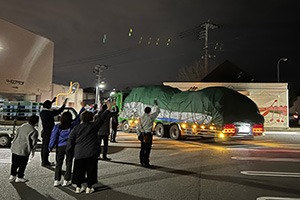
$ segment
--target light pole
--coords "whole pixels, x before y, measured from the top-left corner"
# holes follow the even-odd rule
[[[277,81],[280,82],[280,78],[279,73],[280,75],[279,70],[279,65],[281,61],[285,61],[285,62],[289,59],[287,58],[280,58],[277,63]]]

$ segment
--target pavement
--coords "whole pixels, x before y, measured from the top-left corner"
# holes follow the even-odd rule
[[[146,168],[140,166],[138,157],[140,145],[136,135],[137,134],[119,133],[117,138],[120,143],[109,143],[109,156],[113,161],[99,161],[98,166],[98,183],[94,185],[95,192],[91,194],[76,194],[74,185],[66,187],[54,187],[54,167],[42,167],[40,161],[40,152],[38,151],[28,164],[25,174],[29,181],[25,183],[9,183],[8,179],[10,171],[11,151],[7,148],[0,148],[0,171],[2,175],[0,178],[0,200],[5,199],[28,199],[32,200],[55,199],[63,200],[76,199],[158,199],[223,199],[238,199],[236,198],[221,198],[237,192],[242,194],[239,195],[244,195],[247,190],[251,189],[252,195],[255,195],[253,188],[262,185],[267,189],[273,188],[267,182],[263,184],[259,181],[254,183],[252,179],[241,178],[236,175],[229,175],[232,171],[241,170],[243,166],[246,170],[250,170],[248,163],[242,166],[232,167],[236,160],[231,159],[231,152],[248,152],[246,155],[249,156],[249,152],[246,148],[251,148],[255,153],[257,147],[264,148],[273,145],[280,147],[289,148],[290,150],[297,151],[295,155],[299,155],[299,143],[300,135],[297,131],[285,133],[293,136],[286,138],[288,144],[272,143],[269,138],[282,136],[275,136],[283,131],[267,131],[265,135],[271,135],[265,140],[262,136],[256,141],[246,141],[242,144],[213,145],[205,143],[200,143],[196,140],[178,141],[174,141],[166,138],[162,139],[155,137],[151,155],[151,162],[154,166],[150,169]],[[292,192],[296,195],[300,192],[295,189],[282,189],[283,191]],[[50,155],[50,161],[55,161],[55,154],[53,151]],[[287,167],[290,169],[299,169],[296,161],[295,166]],[[237,186],[237,184],[241,184],[241,190],[234,190]],[[219,188],[218,193],[214,193],[216,185]],[[247,199],[255,199],[249,194]],[[238,160],[240,155],[234,155]],[[220,160],[220,155],[225,158]],[[263,163],[263,167],[267,166]],[[254,169],[258,169],[255,165]],[[298,180],[294,178],[294,182]],[[291,182],[295,188],[295,184]],[[215,196],[219,198],[211,198]]]

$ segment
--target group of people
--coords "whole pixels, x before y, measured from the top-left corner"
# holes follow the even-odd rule
[[[76,193],[80,193],[84,191],[88,194],[94,192],[93,185],[97,182],[98,174],[98,160],[112,160],[107,157],[108,143],[110,132],[110,120],[112,120],[112,132],[110,138],[110,142],[116,142],[116,136],[118,124],[118,117],[119,109],[114,103],[106,102],[99,111],[94,109],[94,112],[85,110],[84,103],[80,102],[82,107],[75,119],[72,119],[72,114],[69,112],[63,112],[66,106],[67,98],[59,109],[55,110],[51,110],[52,104],[56,99],[55,97],[52,101],[48,100],[43,103],[43,108],[40,113],[40,117],[43,129],[42,132],[42,139],[41,156],[42,166],[51,166],[55,165],[54,186],[67,186],[72,184],[76,184]],[[34,127],[39,123],[39,116],[30,116],[27,122],[17,129],[16,134],[11,146],[12,158],[11,171],[9,179],[10,182],[25,182],[29,181],[23,176],[27,165],[30,154],[34,155],[38,139],[38,132]],[[151,115],[151,107],[146,107],[144,115],[140,118],[140,122],[137,128],[138,138],[141,142],[140,159],[141,166],[150,167],[149,155],[150,155],[152,143],[152,133],[153,123],[160,112],[160,110],[156,102],[156,111]],[[56,147],[56,164],[49,161],[49,152]],[[65,159],[66,169],[63,182],[61,181],[62,177],[62,167]],[[54,116],[62,114],[59,123],[55,125],[54,120]],[[104,143],[102,157],[100,156],[102,139]],[[73,175],[72,170],[73,158],[74,160]],[[87,188],[82,184],[87,182]]]

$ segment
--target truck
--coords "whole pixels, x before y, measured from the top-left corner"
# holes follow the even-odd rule
[[[168,86],[141,86],[133,89],[125,99],[124,102],[118,102],[118,98],[123,97],[120,93],[113,96],[121,106],[119,118],[120,127],[125,131],[134,131],[139,123],[138,119],[144,112],[144,108],[148,106],[151,107],[153,112],[155,111],[154,100],[157,100],[161,111],[154,123],[154,133],[159,137],[169,136],[172,139],[177,140],[192,136],[207,138],[216,141],[225,141],[231,139],[248,139],[252,140],[255,136],[259,136],[263,135],[264,129],[264,118],[260,113],[256,104],[246,96],[226,87],[210,87],[196,91],[180,91],[179,89]]]
[[[39,116],[39,113],[42,106],[42,103],[38,102],[26,101],[4,101],[1,106],[0,115],[0,147],[9,147],[16,133],[17,128],[23,124],[29,122],[27,121],[29,116],[35,115]],[[77,114],[76,110],[72,107],[66,107],[64,111],[64,112],[67,111],[71,112],[73,120],[77,115]],[[37,127],[39,134],[39,139],[41,142],[41,126]],[[60,118],[60,115],[54,118],[56,123],[58,123]],[[52,106],[53,109],[58,109],[59,107]]]

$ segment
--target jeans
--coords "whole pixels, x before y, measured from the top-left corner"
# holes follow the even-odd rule
[[[11,175],[14,176],[18,175],[18,178],[24,178],[24,173],[28,162],[29,156],[21,156],[14,154],[12,154],[12,158],[11,171]]]
[[[151,139],[149,143],[144,143],[143,140],[143,135],[140,136],[141,142],[141,146],[140,153],[139,158],[140,156],[140,163],[143,165],[149,165],[150,163],[150,158],[149,160],[152,145],[153,137],[154,136],[150,133],[145,133],[147,134],[151,134]]]

